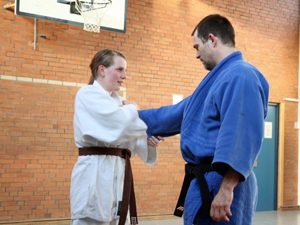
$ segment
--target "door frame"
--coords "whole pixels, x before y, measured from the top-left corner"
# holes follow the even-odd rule
[[[278,107],[278,141],[277,158],[278,156],[277,165],[277,210],[282,208],[283,206],[283,201],[284,181],[284,128],[285,108],[285,103],[283,102],[269,102],[268,106],[269,105],[273,105]]]

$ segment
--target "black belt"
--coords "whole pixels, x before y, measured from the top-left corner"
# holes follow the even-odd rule
[[[125,225],[128,209],[129,204],[130,206],[130,223],[134,225],[138,224],[137,215],[135,196],[133,178],[130,161],[131,153],[129,150],[125,149],[114,148],[96,147],[86,147],[84,148],[79,148],[79,154],[80,156],[85,155],[113,155],[121,157],[125,159],[125,170],[124,183],[122,200],[121,207],[120,216],[118,225]]]
[[[200,212],[202,215],[209,216],[210,212],[211,202],[209,189],[204,174],[207,172],[213,171],[211,164],[212,163],[212,159],[213,158],[209,157],[201,161],[200,165],[189,164],[189,163],[185,165],[185,175],[183,183],[180,194],[174,213],[174,215],[180,217],[183,215],[185,198],[190,185],[191,181],[196,177],[199,183],[202,200],[202,206],[197,213],[197,216]]]

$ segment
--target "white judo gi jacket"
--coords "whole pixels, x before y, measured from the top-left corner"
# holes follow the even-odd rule
[[[151,164],[156,161],[156,149],[152,147],[147,147],[147,138],[146,131],[147,127],[144,122],[140,119],[135,104],[122,105],[122,98],[115,93],[109,94],[96,80],[92,85],[84,86],[78,91],[75,101],[74,124],[74,131],[75,143],[78,148],[95,146],[104,147],[113,147],[129,149],[133,157],[136,153],[144,162]],[[71,190],[70,194],[71,208],[71,219],[89,218],[104,222],[109,222],[118,218],[117,213],[119,201],[122,200],[124,177],[125,160],[117,156],[95,155],[79,156],[71,174]]]

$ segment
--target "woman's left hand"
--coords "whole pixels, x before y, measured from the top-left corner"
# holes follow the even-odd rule
[[[158,136],[159,137],[152,136],[148,138],[147,141],[148,145],[153,147],[157,147],[159,143],[159,142],[164,140],[162,137]]]

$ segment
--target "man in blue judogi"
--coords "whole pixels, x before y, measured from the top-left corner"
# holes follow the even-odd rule
[[[148,135],[160,136],[165,137],[181,133],[181,149],[183,158],[187,163],[185,169],[185,177],[180,196],[174,214],[178,216],[184,215],[184,224],[219,225],[231,224],[238,225],[251,225],[257,201],[257,185],[255,176],[252,170],[253,164],[257,157],[263,140],[264,121],[267,111],[269,89],[267,81],[257,68],[243,60],[242,53],[235,49],[235,32],[227,18],[219,15],[211,15],[204,18],[195,28],[192,34],[193,38],[193,45],[196,50],[196,58],[200,60],[206,69],[210,71],[202,81],[192,95],[175,105],[161,107],[156,109],[140,110],[140,116],[148,126]]]

